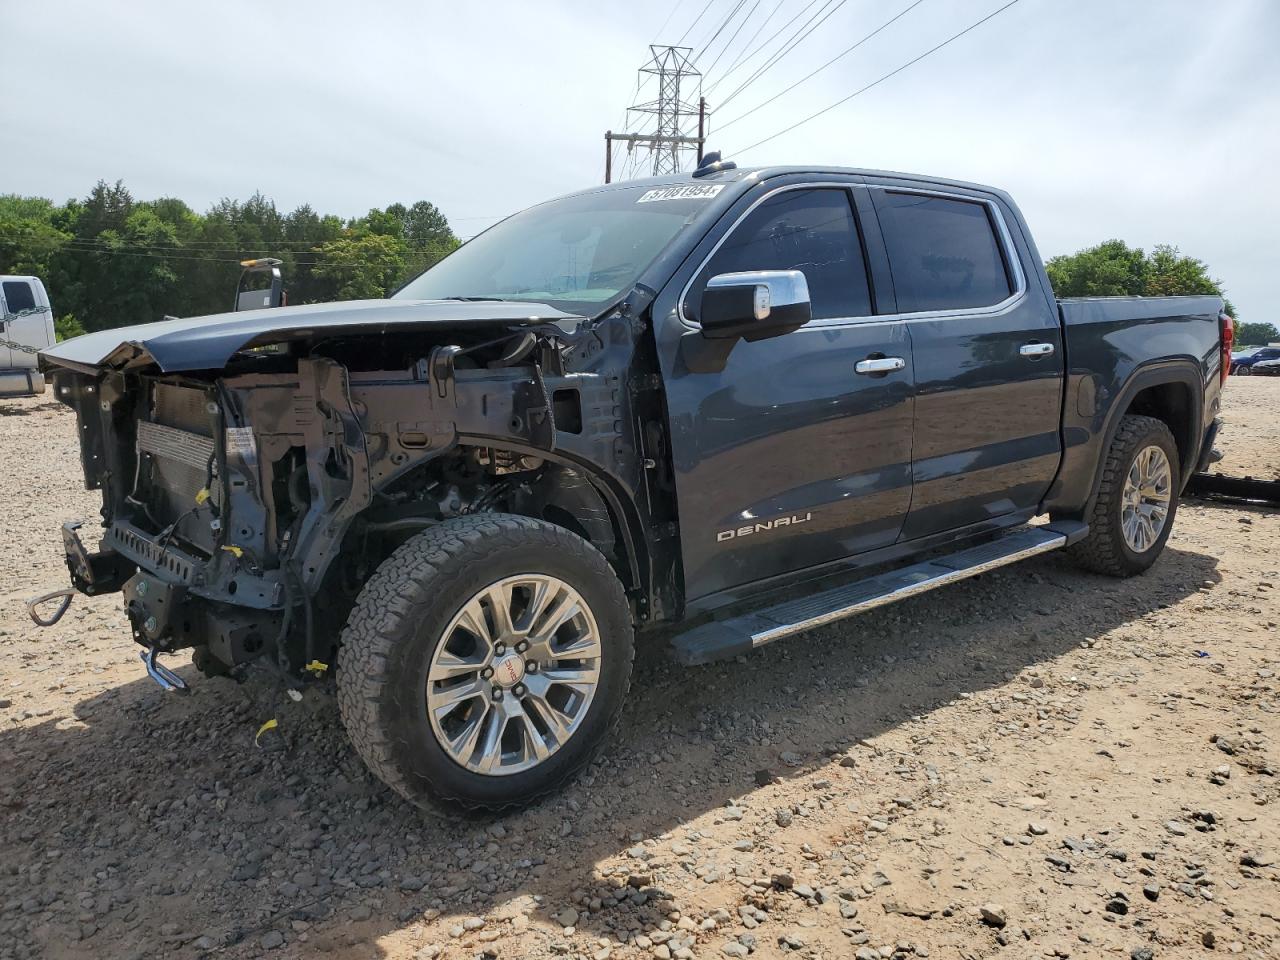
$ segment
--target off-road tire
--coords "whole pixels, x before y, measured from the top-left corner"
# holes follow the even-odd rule
[[[1128,577],[1144,572],[1158,559],[1172,530],[1180,497],[1179,457],[1176,443],[1167,425],[1161,420],[1149,416],[1125,415],[1107,451],[1101,484],[1089,521],[1089,533],[1085,539],[1068,548],[1068,555],[1079,565],[1088,570],[1117,577]],[[1168,513],[1163,528],[1154,543],[1142,553],[1135,552],[1126,542],[1121,525],[1122,495],[1126,477],[1138,453],[1152,444],[1159,446],[1168,458],[1171,471],[1171,496]]]
[[[454,518],[411,538],[386,559],[364,586],[343,630],[336,675],[340,716],[352,744],[373,774],[416,806],[435,805],[472,812],[498,812],[529,804],[561,788],[587,765],[618,721],[630,681],[634,652],[632,616],[621,583],[605,558],[588,542],[561,527],[515,515],[487,514]],[[467,770],[452,759],[437,742],[427,715],[426,676],[430,661],[444,629],[468,597],[499,578],[525,573],[554,575],[574,587],[594,613],[602,649],[600,681],[581,726],[554,754],[530,770],[503,776],[488,776]]]

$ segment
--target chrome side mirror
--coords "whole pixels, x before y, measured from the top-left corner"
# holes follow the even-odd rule
[[[742,339],[755,341],[777,336],[799,329],[813,318],[807,281],[802,271],[794,270],[770,270],[720,274],[709,279],[701,298],[698,320],[703,337],[709,339]]]

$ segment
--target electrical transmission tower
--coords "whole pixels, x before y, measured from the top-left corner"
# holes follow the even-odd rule
[[[706,115],[705,101],[701,96],[701,74],[690,61],[691,47],[649,45],[653,59],[640,68],[640,73],[656,76],[658,84],[658,99],[632,105],[627,111],[627,120],[630,127],[632,115],[638,115],[642,127],[646,116],[656,116],[656,126],[652,133],[636,132],[615,133],[609,130],[605,135],[606,149],[605,183],[612,180],[613,143],[617,141],[626,142],[628,154],[632,154],[638,146],[647,146],[653,176],[681,172],[684,153],[695,152],[697,160],[701,161],[705,139]],[[696,104],[681,98],[696,85],[698,95]]]

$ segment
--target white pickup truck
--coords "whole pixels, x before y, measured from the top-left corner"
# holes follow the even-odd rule
[[[37,353],[56,343],[51,305],[42,281],[34,276],[0,276],[0,398],[36,395],[45,392],[45,379],[37,364]]]

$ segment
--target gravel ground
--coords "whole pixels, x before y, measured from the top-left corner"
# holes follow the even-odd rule
[[[540,807],[495,821],[424,817],[370,779],[342,737],[331,693],[311,688],[299,704],[282,699],[265,680],[208,680],[181,666],[195,688],[189,697],[168,696],[144,676],[115,597],[77,598],[62,624],[40,631],[24,618],[22,598],[65,582],[56,528],[63,519],[94,516],[98,496],[82,491],[73,418],[46,397],[0,405],[0,957],[333,957],[337,958],[610,957],[1192,957],[1214,952],[1280,957],[1280,590],[1280,511],[1186,503],[1164,558],[1147,576],[1123,582],[1081,573],[1053,554],[708,668],[677,670],[655,644],[643,649],[619,738],[583,779]],[[1224,471],[1280,477],[1280,379],[1251,378],[1229,384]],[[259,750],[253,734],[276,716],[286,750]]]

